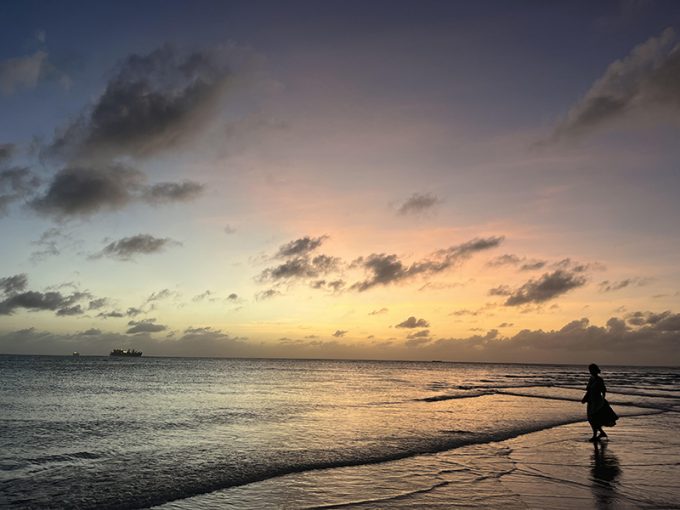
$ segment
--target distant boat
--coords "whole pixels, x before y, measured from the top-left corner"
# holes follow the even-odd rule
[[[76,351],[75,350],[72,354],[73,357],[79,357],[80,355],[80,353]]]
[[[139,357],[143,356],[141,351],[137,351],[133,349],[115,349],[111,351],[110,356],[121,357]]]

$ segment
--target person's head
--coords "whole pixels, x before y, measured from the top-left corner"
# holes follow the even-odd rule
[[[588,368],[590,373],[594,376],[598,375],[601,371],[597,364],[593,363],[591,364],[590,364]]]

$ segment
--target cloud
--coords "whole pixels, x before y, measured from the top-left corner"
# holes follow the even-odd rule
[[[96,310],[100,309],[108,304],[108,299],[106,298],[98,298],[96,299],[90,300],[88,304],[88,310]]]
[[[410,348],[419,347],[429,343],[432,339],[429,335],[429,330],[422,330],[424,331],[415,332],[408,335],[406,341],[404,342],[405,346]]]
[[[236,293],[232,293],[228,295],[227,300],[231,301],[235,301],[238,300],[238,296]]]
[[[676,32],[671,28],[667,28],[657,37],[653,37],[633,49],[629,55],[610,64],[604,74],[597,79],[582,99],[571,108],[563,122],[557,126],[553,134],[553,139],[581,136],[595,129],[636,113],[646,111],[653,111],[662,113],[677,112],[680,107],[680,49]]]
[[[108,165],[100,168],[94,167],[68,167],[61,170],[57,173],[42,196],[33,200],[30,205],[39,213],[61,217],[80,215],[86,216],[102,210],[115,210],[123,207],[133,200],[135,192],[141,189],[144,181],[144,175],[138,170],[120,165]]]
[[[40,184],[40,181],[29,169],[16,167],[0,170],[0,215],[7,213],[7,206],[13,202],[23,199],[33,194]]]
[[[424,319],[417,319],[412,315],[405,320],[394,327],[399,328],[426,328],[430,326],[429,322]]]
[[[26,309],[32,311],[55,311],[57,316],[83,314],[81,306],[73,303],[90,296],[88,294],[79,292],[64,296],[61,292],[51,291],[44,293],[30,290],[11,294],[0,302],[0,315],[11,315],[18,309]]]
[[[352,359],[395,359],[472,361],[477,362],[570,363],[583,365],[605,359],[609,364],[674,365],[680,364],[680,313],[665,312],[634,312],[641,317],[647,317],[639,327],[619,318],[612,317],[602,326],[594,325],[586,318],[572,321],[555,330],[534,330],[524,329],[512,336],[504,336],[494,329],[483,335],[450,338],[418,337],[402,342],[321,342],[317,341],[267,344],[231,336],[224,332],[205,327],[187,328],[183,335],[172,339],[166,337],[157,339],[146,333],[137,333],[134,339],[134,347],[148,355],[179,356],[298,357]],[[15,331],[0,330],[0,352],[11,354],[65,354],[75,350],[85,354],[106,354],[113,348],[129,344],[131,338],[120,333],[102,333],[83,336],[79,333],[69,334],[57,334],[28,328]]]
[[[413,193],[398,209],[398,213],[401,215],[415,215],[420,214],[432,208],[441,201],[438,197],[430,193],[421,194],[417,193]]]
[[[282,258],[295,257],[307,255],[322,245],[324,241],[328,239],[328,236],[324,235],[317,238],[306,236],[282,245],[275,256],[277,258]]]
[[[319,279],[321,280],[316,280],[310,283],[310,286],[315,289],[322,289],[326,288],[334,292],[339,292],[346,284],[345,280],[340,279],[329,281],[323,279]]]
[[[495,267],[507,265],[516,265],[520,263],[523,259],[513,254],[505,254],[496,257],[488,262],[487,261],[487,265],[491,267]]]
[[[344,337],[348,331],[346,330],[336,330],[333,334],[332,336],[337,338]]]
[[[486,264],[491,267],[498,267],[506,265],[511,265],[516,266],[520,265],[519,270],[522,271],[529,271],[541,269],[548,263],[546,261],[538,260],[528,260],[524,257],[520,257],[513,254],[505,254],[492,259]]]
[[[215,297],[211,298],[211,296],[214,296],[214,292],[210,291],[211,290],[207,290],[202,293],[193,297],[192,300],[194,302],[201,302],[205,300],[214,301],[215,301]]]
[[[20,57],[11,58],[0,62],[0,90],[5,95],[10,95],[20,88],[34,88],[40,80],[41,74],[43,67],[47,60],[48,55],[45,51],[39,50],[31,55]]]
[[[167,45],[145,55],[131,54],[120,64],[99,98],[76,119],[59,132],[48,149],[47,154],[70,160],[113,158],[123,156],[143,157],[180,146],[206,128],[218,114],[220,102],[226,96],[233,73],[231,69],[235,58],[242,58],[242,52],[236,48],[225,47],[186,53]]]
[[[192,200],[198,197],[204,190],[204,185],[190,181],[185,181],[181,183],[166,182],[153,185],[147,188],[144,192],[144,199],[153,204]]]
[[[172,297],[175,293],[169,289],[166,288],[156,292],[152,292],[146,300],[146,303],[149,303],[166,299]]]
[[[623,289],[627,287],[633,286],[640,287],[648,284],[651,280],[648,278],[628,278],[623,280],[617,281],[613,281],[605,280],[600,283],[599,286],[601,292],[611,292]]]
[[[74,291],[69,294],[63,294],[58,291],[50,290],[43,292],[28,290],[28,278],[26,274],[19,274],[13,276],[0,278],[0,294],[3,298],[0,302],[0,315],[12,315],[15,311],[22,309],[33,311],[53,311],[57,316],[80,315],[84,313],[84,309],[81,303],[87,300],[97,299],[88,292],[79,291],[73,284],[65,284],[50,287],[55,288],[74,287]]]
[[[504,322],[500,324],[499,323],[498,328],[502,328],[511,327],[515,324],[513,323]]]
[[[129,327],[126,332],[127,334],[146,333],[151,333],[163,331],[167,329],[167,325],[157,324],[155,323],[156,319],[151,318],[138,321],[134,321],[132,320],[127,323]]]
[[[379,308],[381,309],[377,309],[370,312],[369,313],[368,315],[381,315],[387,313],[388,313],[389,310],[386,308]]]
[[[11,159],[16,151],[16,145],[11,143],[0,143],[0,164],[3,164]]]
[[[230,235],[236,233],[237,229],[231,225],[226,225],[223,230],[224,230],[225,234]]]
[[[256,300],[261,301],[270,299],[279,295],[281,295],[281,292],[277,290],[272,288],[273,289],[268,289],[264,291],[258,292],[255,297],[256,297]]]
[[[327,274],[338,269],[340,262],[338,258],[321,254],[312,258],[306,255],[292,258],[277,266],[265,269],[258,278],[263,281],[269,280],[274,281],[292,279],[300,279],[315,278],[321,275]]]
[[[515,306],[530,303],[541,303],[550,300],[571,290],[585,285],[586,281],[585,277],[575,273],[562,270],[557,270],[551,273],[545,273],[538,280],[531,279],[519,288],[507,294],[509,298],[503,303],[507,306]],[[494,295],[506,295],[507,289],[502,288],[503,294],[497,289],[491,290],[498,292]]]
[[[111,242],[98,253],[92,256],[94,258],[104,257],[104,256],[126,261],[131,260],[136,256],[142,254],[152,254],[164,251],[169,246],[182,244],[169,238],[157,238],[147,234],[139,234],[137,235],[123,238],[117,241]]]
[[[0,278],[0,291],[5,294],[11,294],[23,291],[25,290],[28,284],[28,279],[26,274],[19,274],[12,276],[8,277]]]
[[[465,243],[434,252],[428,257],[407,266],[395,254],[372,254],[367,257],[361,257],[353,262],[353,266],[363,267],[368,274],[368,278],[363,281],[357,282],[350,287],[354,290],[364,291],[378,285],[387,285],[404,281],[419,275],[435,274],[446,270],[467,259],[477,252],[497,247],[503,242],[503,237],[490,237],[488,238],[477,238]]]
[[[88,166],[65,167],[57,172],[41,195],[33,199],[29,204],[34,210],[41,214],[61,219],[76,216],[88,216],[106,210],[119,210],[134,201],[142,201],[153,204],[192,200],[201,193],[203,185],[189,181],[178,183],[167,182],[146,186],[146,175],[134,168],[118,164],[95,164]]]
[[[521,265],[520,268],[521,271],[529,271],[538,270],[543,268],[546,266],[547,262],[543,261],[531,261]]]

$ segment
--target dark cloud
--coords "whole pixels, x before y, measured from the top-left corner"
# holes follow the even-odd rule
[[[321,245],[329,237],[324,235],[319,237],[312,237],[306,236],[282,245],[279,249],[275,257],[280,258],[285,258],[303,256],[308,254],[321,246]]]
[[[513,323],[504,322],[500,324],[499,323],[498,328],[503,328],[510,327],[514,326],[514,323]]]
[[[441,200],[433,194],[429,193],[422,194],[414,193],[398,208],[398,213],[401,215],[416,215],[424,212],[434,207]]]
[[[293,279],[301,279],[314,278],[335,271],[339,268],[340,260],[341,259],[321,254],[313,257],[306,255],[293,257],[289,259],[277,266],[265,269],[258,278],[263,281],[269,280],[273,281]]]
[[[552,268],[567,271],[578,273],[582,273],[591,270],[602,270],[606,269],[605,266],[599,263],[582,263],[574,261],[570,258],[566,258],[552,264]]]
[[[125,315],[130,317],[134,317],[141,314],[146,313],[145,311],[140,308],[134,307],[130,307],[126,310]]]
[[[548,263],[546,261],[538,260],[528,260],[524,257],[520,257],[513,254],[505,254],[492,259],[486,264],[491,267],[497,267],[507,265],[519,266],[519,271],[529,271],[541,269]]]
[[[112,242],[105,246],[102,251],[92,257],[97,258],[105,256],[127,261],[132,259],[137,255],[158,253],[173,245],[181,245],[181,243],[168,238],[157,238],[147,234],[139,234],[134,236],[123,238],[117,241]]]
[[[0,293],[5,297],[0,303],[0,315],[10,315],[19,309],[34,311],[54,311],[58,316],[75,315],[80,315],[85,312],[80,302],[93,299],[91,294],[74,289],[69,295],[54,290],[43,292],[28,290],[28,277],[24,274],[20,274],[0,279]],[[55,288],[75,287],[70,283],[50,287]]]
[[[348,341],[321,342],[316,340],[266,344],[262,342],[233,337],[219,330],[201,327],[188,328],[182,336],[155,339],[149,333],[136,333],[133,346],[147,355],[178,356],[247,357],[297,357],[355,359],[401,359],[471,361],[475,362],[566,363],[585,365],[594,361],[605,360],[610,364],[630,364],[674,366],[680,364],[680,313],[662,312],[635,312],[642,317],[649,317],[651,322],[644,321],[640,326],[631,325],[619,318],[612,317],[602,326],[593,325],[587,318],[572,321],[555,330],[523,330],[512,336],[502,336],[496,329],[482,335],[451,338],[418,337],[401,342],[382,341],[353,343]],[[11,354],[61,354],[75,350],[85,354],[107,354],[113,348],[129,344],[131,338],[119,333],[105,333],[83,336],[79,333],[71,334],[56,334],[28,328],[16,331],[0,330],[0,352]]]
[[[599,287],[601,292],[611,292],[634,286],[638,287],[646,285],[650,283],[650,279],[646,278],[628,278],[623,280],[617,281],[611,281],[607,280],[600,282]]]
[[[20,88],[34,88],[40,80],[43,68],[47,62],[48,54],[41,49],[30,55],[19,57],[10,58],[6,60],[0,61],[0,91],[5,95],[10,95]]]
[[[157,324],[155,323],[156,319],[152,318],[138,321],[129,321],[128,324],[129,327],[126,332],[127,334],[146,333],[151,333],[163,331],[167,329],[167,325]]]
[[[512,295],[513,292],[509,286],[505,285],[501,285],[493,288],[488,291],[488,294],[492,296],[508,296]]]
[[[207,300],[213,302],[217,299],[215,298],[210,296],[214,296],[214,292],[210,291],[211,290],[207,290],[202,293],[193,297],[192,300],[194,302],[201,302]]]
[[[315,289],[326,289],[330,290],[334,292],[340,292],[346,284],[345,280],[340,279],[329,281],[323,279],[319,280],[311,281],[310,286]]]
[[[389,310],[386,308],[379,308],[381,309],[377,309],[370,312],[369,313],[368,315],[381,315],[387,313],[388,313]]]
[[[583,275],[562,270],[557,270],[551,273],[545,273],[538,280],[531,279],[519,288],[513,291],[505,302],[505,306],[514,306],[532,303],[541,303],[550,300],[571,290],[585,285],[586,279]]]
[[[90,300],[88,304],[88,310],[96,310],[100,309],[108,304],[108,299],[104,298],[98,298],[96,299]]]
[[[0,278],[0,290],[5,294],[11,294],[23,291],[25,290],[28,284],[28,278],[26,274],[19,274],[12,276],[8,277]]]
[[[121,318],[125,316],[125,314],[119,311],[115,311],[101,312],[97,315],[97,317],[106,319],[107,318]]]
[[[198,197],[204,190],[204,185],[190,181],[185,181],[181,183],[166,182],[153,185],[148,187],[144,192],[143,196],[145,200],[151,203],[163,203],[192,200]]]
[[[146,176],[137,169],[117,164],[96,164],[88,166],[65,167],[57,172],[42,194],[29,202],[30,206],[39,213],[61,219],[76,216],[88,216],[106,210],[119,210],[134,201],[143,201],[155,204],[176,201],[186,201],[197,197],[203,189],[202,185],[189,181],[178,183],[165,182],[149,186],[145,184]]]
[[[547,263],[548,262],[542,261],[531,261],[521,265],[520,268],[521,271],[532,271],[541,269],[545,267]]]
[[[255,297],[256,297],[256,300],[261,301],[270,299],[279,295],[281,295],[281,292],[277,290],[272,288],[273,289],[268,289],[264,291],[258,292]]]
[[[680,51],[678,51],[677,36],[674,30],[670,28],[657,37],[653,37],[633,49],[629,55],[610,64],[603,76],[597,79],[585,96],[570,109],[565,120],[557,127],[553,135],[553,139],[580,136],[592,130],[637,112],[656,111],[666,116],[670,111],[675,115],[680,108]]]
[[[336,330],[333,334],[332,336],[337,337],[337,338],[344,337],[348,331],[346,330]]]
[[[0,301],[0,315],[11,315],[18,309],[26,309],[32,311],[54,311],[58,316],[69,315],[77,315],[83,313],[82,307],[76,302],[91,296],[86,293],[78,292],[68,295],[53,291],[45,292],[29,291],[31,290],[9,294],[4,300]]]
[[[431,342],[432,339],[429,335],[429,330],[423,330],[425,331],[416,332],[412,334],[408,335],[404,345],[409,348],[421,347]]]
[[[487,264],[488,266],[495,267],[506,265],[516,265],[520,263],[523,259],[516,255],[512,254],[504,254],[491,259]]]
[[[108,165],[100,167],[68,167],[61,170],[56,174],[43,195],[31,201],[30,205],[37,211],[45,215],[50,215],[60,218],[71,216],[86,216],[104,210],[114,210],[122,208],[133,200],[136,193],[143,187],[144,175],[137,170],[120,165]]]
[[[228,235],[230,235],[236,233],[236,228],[231,225],[226,225],[223,230]]]
[[[405,320],[394,327],[399,328],[426,328],[430,326],[429,322],[424,319],[417,319],[412,315]]]
[[[16,151],[16,145],[9,143],[0,143],[0,165],[1,165],[10,160],[14,155]]]
[[[238,299],[238,295],[236,293],[232,293],[226,298],[231,301],[236,301]]]
[[[373,254],[367,257],[361,257],[353,262],[353,266],[363,267],[369,276],[366,280],[353,284],[351,288],[361,292],[378,285],[387,285],[407,280],[418,275],[425,275],[438,273],[446,270],[467,259],[477,252],[497,247],[503,242],[503,237],[491,237],[487,238],[477,238],[465,243],[434,252],[429,257],[413,263],[407,266],[396,255],[378,254]]]
[[[231,75],[229,61],[235,49],[222,48],[185,54],[170,46],[165,46],[145,55],[130,54],[120,65],[95,103],[57,135],[48,149],[47,154],[68,160],[126,156],[143,157],[176,147],[191,139],[210,124],[219,111],[218,106],[227,91]]]
[[[156,292],[152,292],[146,300],[146,303],[149,303],[166,299],[172,297],[175,293],[169,289],[165,288]]]
[[[2,170],[0,170],[0,215],[6,214],[8,205],[12,203],[26,198],[36,191],[41,182],[28,168],[21,168],[15,167]]]

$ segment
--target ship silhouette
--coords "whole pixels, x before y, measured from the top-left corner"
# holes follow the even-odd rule
[[[141,351],[137,351],[133,349],[115,349],[111,351],[110,356],[123,357],[139,357],[143,356]]]

